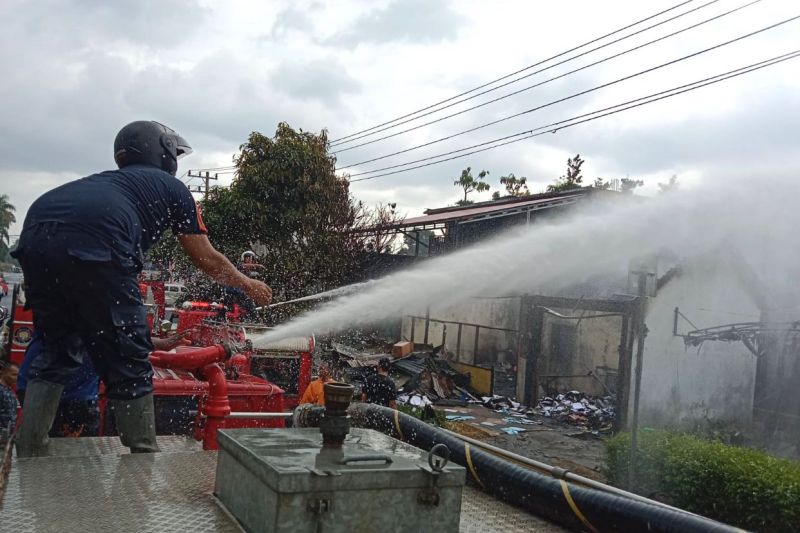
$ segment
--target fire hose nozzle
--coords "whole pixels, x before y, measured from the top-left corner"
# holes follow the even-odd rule
[[[235,352],[234,348],[233,347],[230,342],[225,341],[220,344],[220,345],[223,349],[225,353],[225,360],[226,360],[230,359]]]

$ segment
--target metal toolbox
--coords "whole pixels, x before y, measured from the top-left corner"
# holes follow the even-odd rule
[[[246,531],[255,533],[360,532],[430,532],[458,532],[465,468],[451,463],[447,464],[412,446],[372,430],[352,429],[341,447],[323,447],[321,431],[312,429],[247,429],[221,430],[218,434],[219,450],[214,494]]]

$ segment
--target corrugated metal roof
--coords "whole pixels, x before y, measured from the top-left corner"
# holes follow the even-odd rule
[[[504,213],[524,212],[532,207],[543,207],[547,204],[552,204],[553,207],[573,202],[585,194],[573,194],[561,196],[538,198],[517,202],[473,207],[441,212],[434,212],[430,214],[403,220],[397,227],[405,227],[437,224],[455,221],[465,222],[470,220],[482,218],[488,215],[497,215]]]

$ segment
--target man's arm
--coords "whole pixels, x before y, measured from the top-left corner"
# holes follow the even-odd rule
[[[198,268],[211,277],[220,284],[244,290],[258,305],[268,305],[272,299],[272,292],[269,286],[262,282],[248,277],[237,270],[226,257],[213,248],[206,235],[198,234],[177,235],[179,242],[194,264]]]
[[[186,338],[190,332],[188,330],[181,333],[176,333],[164,338],[152,338],[152,343],[155,351],[169,351],[181,345],[191,345],[191,342]]]

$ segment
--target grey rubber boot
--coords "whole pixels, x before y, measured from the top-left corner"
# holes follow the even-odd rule
[[[129,447],[132,453],[150,453],[160,451],[157,445],[156,436],[153,395],[149,394],[132,400],[110,400],[109,405],[113,411],[119,436],[123,445]]]
[[[35,379],[28,383],[24,398],[23,419],[16,438],[16,446],[17,456],[21,458],[47,455],[49,446],[49,433],[58,409],[64,385],[41,380]]]

